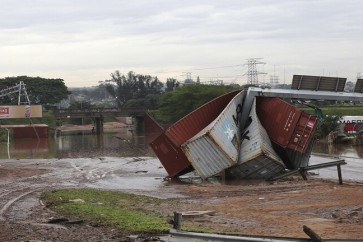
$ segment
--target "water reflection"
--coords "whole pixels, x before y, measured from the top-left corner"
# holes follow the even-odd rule
[[[330,145],[326,143],[320,142],[322,143],[316,143],[313,150],[314,153],[330,155],[331,156],[349,157],[358,158],[362,158],[363,156],[363,146],[359,146],[350,144],[336,144]]]
[[[44,139],[13,139],[10,144],[9,148],[10,152],[10,157],[13,159],[19,159],[30,158],[34,159],[65,158],[96,157],[108,156],[115,157],[150,156],[154,156],[153,150],[149,147],[149,143],[155,138],[157,134],[150,134],[146,135],[142,134],[134,134],[131,130],[125,129],[121,129],[116,132],[109,132],[98,136],[94,134],[76,132],[76,134],[61,135],[57,137],[51,137]],[[1,143],[0,152],[0,159],[8,159],[7,143]]]

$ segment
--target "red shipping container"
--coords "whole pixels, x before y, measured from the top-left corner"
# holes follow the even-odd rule
[[[166,170],[170,177],[176,177],[184,174],[189,172],[193,170],[192,166],[180,147],[172,143],[164,133],[163,133],[150,143],[150,145]]]
[[[190,139],[217,118],[218,116],[228,104],[241,90],[236,90],[218,97],[210,101],[187,115],[169,127],[159,136],[153,141],[150,144],[155,153],[168,173],[170,177],[176,177],[194,170],[188,159],[185,155],[181,148],[181,145]]]
[[[147,113],[145,113],[144,118],[144,129],[145,133],[162,133],[164,129],[163,128],[156,120]]]
[[[318,125],[318,120],[316,116],[313,116],[308,114],[304,112],[302,112],[298,122],[295,128],[287,148],[298,151],[302,153],[306,151],[306,149],[315,133],[317,125]]]
[[[275,143],[284,148],[290,148],[299,152],[305,152],[308,145],[315,133],[318,122],[317,118],[306,113],[305,113],[294,106],[278,98],[257,97],[257,113],[261,123],[266,130],[271,140]]]
[[[171,141],[175,144],[179,146],[181,145],[191,138],[217,118],[218,116],[224,109],[233,98],[236,95],[242,91],[240,90],[236,90],[220,96],[210,101],[187,115],[166,129],[165,133]]]

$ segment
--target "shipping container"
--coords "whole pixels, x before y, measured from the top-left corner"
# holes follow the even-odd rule
[[[181,175],[185,174],[193,170],[193,168],[187,158],[183,152],[180,147],[172,143],[170,139],[163,133],[150,143],[150,145],[166,170],[170,178],[171,177],[177,177]]]
[[[256,114],[256,101],[254,101],[249,116],[249,124],[242,135],[241,148],[239,152],[239,158],[237,164],[226,171],[226,174],[235,178],[244,179],[269,179],[283,172],[286,168],[283,162],[274,150],[271,142],[266,131],[262,126]]]
[[[277,144],[273,144],[273,146],[276,152],[280,157],[283,161],[287,168],[291,170],[295,170],[301,167],[305,167],[308,166],[311,155],[315,141],[316,141],[314,137],[312,140],[310,140],[305,151],[305,152],[302,153],[290,148],[283,148]]]
[[[243,100],[245,93],[244,91],[240,91],[228,104],[220,113],[217,118],[193,137],[182,145],[182,149],[198,175],[203,179],[213,176],[236,164],[237,163],[240,146],[240,135],[239,120],[241,113]]]
[[[294,106],[278,98],[257,97],[257,114],[262,125],[266,130],[272,142],[276,143],[283,148],[289,148],[299,152],[305,152],[309,143],[314,135],[318,124],[318,121],[316,117],[308,114],[300,110]]]
[[[169,127],[159,136],[153,141],[150,144],[155,153],[168,173],[169,177],[177,177],[187,173],[193,170],[193,168],[191,164],[181,148],[181,145],[191,138],[216,119],[221,112],[225,109],[227,105],[241,90],[236,90],[218,97],[208,102],[184,117]]]
[[[303,112],[302,112],[297,124],[295,128],[289,143],[287,147],[288,148],[301,153],[305,153],[310,142],[313,138],[315,134],[318,124],[319,121],[316,116],[313,116],[307,113]]]
[[[144,116],[144,129],[145,133],[162,133],[164,130],[162,126],[151,116],[146,112]]]
[[[181,145],[191,138],[203,129],[219,116],[222,111],[224,110],[227,105],[241,90],[236,90],[220,96],[208,102],[179,120],[175,123],[166,129],[165,133],[172,142],[177,145]]]

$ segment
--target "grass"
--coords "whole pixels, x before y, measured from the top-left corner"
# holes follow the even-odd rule
[[[337,116],[363,116],[363,106],[361,105],[332,105],[328,106],[321,106],[320,108],[323,112],[324,115],[328,115],[332,116],[336,115]],[[301,109],[308,112],[312,112],[312,109],[310,108],[303,108]]]
[[[46,206],[60,214],[87,221],[94,225],[103,225],[115,228],[124,233],[141,233],[145,234],[160,233],[167,233],[172,226],[167,221],[171,219],[171,213],[169,216],[160,212],[159,206],[169,205],[174,208],[176,201],[170,201],[138,195],[120,192],[108,191],[93,189],[63,189],[42,193],[41,198],[46,204]],[[187,222],[183,221],[183,225],[182,229],[197,232],[210,232],[210,229],[202,226],[194,226]]]

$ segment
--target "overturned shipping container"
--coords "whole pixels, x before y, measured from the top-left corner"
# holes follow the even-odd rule
[[[241,90],[237,90],[220,96],[201,106],[178,121],[165,130],[163,134],[162,134],[153,141],[150,144],[155,153],[168,173],[170,177],[177,177],[193,170],[193,167],[181,149],[181,145],[190,139],[208,125],[215,120],[237,94],[241,92]]]
[[[257,97],[257,113],[262,125],[264,126],[273,144],[275,150],[289,169],[298,169],[296,168],[307,166],[308,164],[314,141],[314,136],[319,122],[316,116],[311,115],[300,110],[294,106],[278,98]]]
[[[240,137],[239,120],[242,109],[242,104],[245,93],[244,91],[240,91],[228,104],[215,120],[197,134],[182,145],[182,149],[198,175],[204,179],[217,174],[234,165],[237,163],[240,146]]]
[[[241,148],[240,150],[238,164],[232,167],[226,171],[226,175],[241,179],[269,179],[281,173],[285,170],[285,166],[283,162],[273,149],[272,144],[265,129],[262,126],[256,114],[256,101],[254,101],[249,116],[249,124],[242,135]]]
[[[284,162],[286,164],[287,168],[291,170],[295,170],[299,168],[300,167],[304,167],[308,166],[312,151],[315,143],[315,139],[312,139],[308,145],[307,149],[304,153],[298,152],[292,149],[286,148],[282,148],[282,147],[275,144],[274,143],[274,148],[276,152]]]
[[[193,170],[193,169],[189,161],[179,146],[176,145],[163,133],[155,139],[150,144],[162,164],[168,173],[169,177],[176,177],[189,172]]]
[[[284,148],[289,148],[302,153],[305,152],[315,133],[318,123],[317,117],[308,114],[279,98],[275,98],[257,97],[257,114],[261,123],[266,130],[271,140],[275,143]]]

